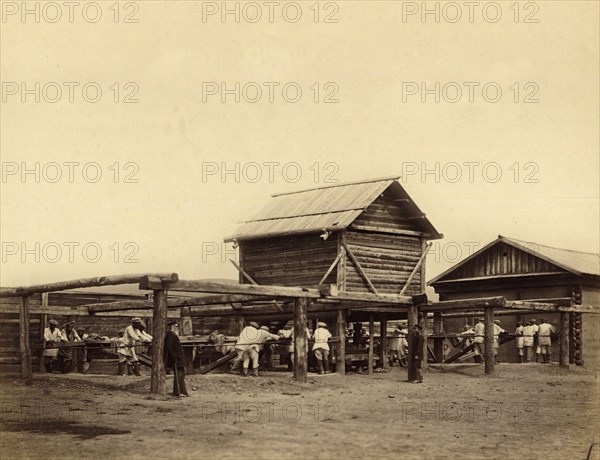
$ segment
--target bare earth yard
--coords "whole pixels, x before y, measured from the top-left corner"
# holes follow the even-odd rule
[[[481,365],[457,365],[425,372],[425,384],[406,383],[406,369],[394,368],[388,373],[311,376],[307,385],[296,384],[288,373],[272,372],[255,378],[221,374],[187,377],[191,397],[179,399],[149,396],[149,378],[88,375],[36,375],[32,386],[21,385],[17,377],[3,376],[1,395],[2,408],[0,452],[3,459],[69,458],[194,458],[241,458],[264,459],[299,458],[321,459],[340,458],[466,459],[471,458],[586,459],[591,446],[600,441],[599,383],[597,376],[581,368],[561,369],[554,364],[500,364],[493,377],[485,377]],[[589,458],[600,459],[600,446],[595,444]]]

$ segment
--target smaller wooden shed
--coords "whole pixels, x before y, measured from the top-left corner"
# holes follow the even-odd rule
[[[553,299],[572,298],[572,305],[590,305],[600,310],[600,255],[596,254],[551,247],[533,242],[501,236],[464,260],[429,281],[439,295],[441,301],[503,295],[508,300],[532,300],[551,303]],[[579,365],[587,363],[594,367],[598,365],[600,328],[597,318],[591,314],[581,313],[570,313],[570,362]],[[531,313],[505,315],[501,317],[502,327],[512,333],[515,329],[516,322],[544,316],[559,329],[559,313]],[[444,327],[447,332],[459,332],[469,319],[463,313],[444,316]],[[517,356],[514,343],[501,347],[499,355],[501,361],[516,362]],[[554,344],[553,355],[557,356],[559,344]]]

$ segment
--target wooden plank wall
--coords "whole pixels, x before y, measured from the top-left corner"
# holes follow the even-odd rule
[[[408,279],[410,274],[420,258],[422,249],[420,238],[416,237],[382,233],[370,232],[348,231],[346,235],[346,243],[379,293],[398,294]],[[352,262],[347,257],[346,266],[346,290],[352,292],[371,292]],[[412,281],[406,293],[408,295],[421,293],[421,271],[418,271]]]
[[[289,286],[314,286],[318,283],[336,257],[338,249],[338,243],[335,235],[331,235],[327,240],[323,240],[317,232],[313,234],[271,238],[243,241],[240,246],[242,268],[259,284]],[[335,269],[328,277],[325,283],[335,284],[337,273]]]
[[[415,219],[409,219],[407,214],[404,210],[401,202],[395,202],[393,198],[385,193],[378,198],[352,223],[355,225],[361,225],[372,226],[392,230],[401,230],[420,231],[419,227],[415,223]]]
[[[456,269],[443,279],[456,279],[508,274],[542,273],[547,272],[560,272],[564,270],[537,257],[504,243],[498,243],[463,266]]]

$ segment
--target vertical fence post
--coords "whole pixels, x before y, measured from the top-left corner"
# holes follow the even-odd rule
[[[32,358],[30,344],[30,339],[29,335],[30,331],[30,313],[29,296],[21,296],[20,301],[19,317],[20,323],[20,350],[21,370],[21,374],[26,384],[30,384],[32,381]]]
[[[151,375],[151,393],[158,394],[166,394],[166,382],[165,365],[163,356],[164,348],[164,341],[166,333],[167,317],[167,296],[165,290],[154,290],[153,299],[153,320],[152,324],[153,328],[152,366]]]
[[[295,298],[294,307],[294,377],[297,382],[303,383],[307,382],[308,367],[307,344],[308,339],[306,333],[307,313],[308,299],[303,297]]]

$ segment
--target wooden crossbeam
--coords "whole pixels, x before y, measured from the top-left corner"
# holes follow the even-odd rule
[[[162,274],[145,275],[143,274],[131,275],[121,275],[87,278],[59,282],[53,283],[12,288],[0,288],[0,298],[22,296],[46,292],[53,292],[74,289],[112,285],[129,284],[135,284],[140,283],[143,278],[149,276],[159,279],[163,282],[175,282],[179,279],[177,273],[166,273]]]
[[[343,246],[342,246],[339,251],[337,255],[337,256],[324,275],[318,284],[322,285],[333,270],[337,265],[344,255],[345,254],[345,250]]]
[[[233,260],[229,259],[230,261],[234,266],[250,283],[254,285],[258,285],[258,283],[238,264]]]
[[[422,254],[417,263],[413,269],[409,277],[400,292],[399,295],[404,295],[404,294],[410,285],[417,272],[419,268],[422,264],[425,259],[427,253],[432,246],[433,243],[429,243],[425,248]]]
[[[439,311],[443,312],[448,311],[453,312],[459,310],[472,310],[481,309],[485,307],[501,307],[505,305],[506,299],[502,296],[495,296],[493,297],[489,297],[469,299],[464,299],[445,301],[435,302],[425,305],[420,305],[420,311],[425,312],[434,312]]]
[[[347,254],[359,273],[363,278],[367,284],[369,288],[374,294],[378,294],[378,292],[370,280],[368,276],[361,266],[359,262],[354,255],[345,242],[346,241],[342,241],[343,248],[345,249]]]

